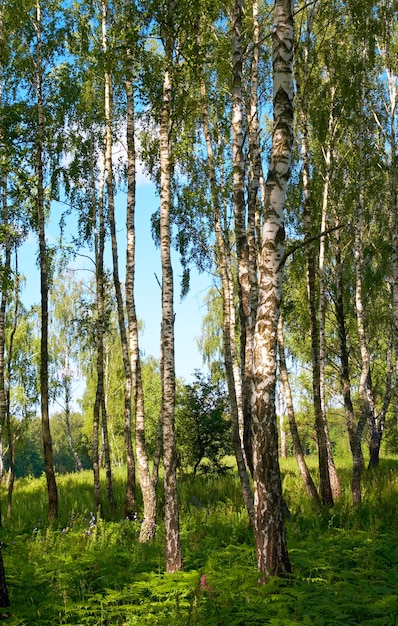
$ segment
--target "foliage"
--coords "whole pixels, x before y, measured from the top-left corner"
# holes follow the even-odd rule
[[[223,314],[222,307],[222,299],[219,292],[215,287],[211,287],[208,291],[204,299],[204,303],[206,307],[206,312],[202,319],[202,330],[201,335],[198,341],[198,346],[202,354],[204,363],[208,366],[212,375],[213,379],[224,379],[225,375],[223,359],[222,324],[222,318]]]
[[[39,417],[34,417],[27,423],[17,442],[15,460],[15,471],[17,477],[40,477],[44,469],[42,449],[41,421]],[[76,470],[76,463],[68,444],[66,430],[64,414],[58,413],[51,418],[51,426],[53,438],[54,465],[57,472],[61,474],[72,472]],[[78,453],[85,468],[91,467],[89,442],[83,428],[83,416],[79,413],[72,413],[70,417],[72,438],[75,448]],[[8,458],[6,457],[4,466],[8,467]]]
[[[44,463],[42,450],[41,429],[41,422],[37,417],[29,421],[21,437],[17,442],[16,447],[15,472],[17,477],[30,476],[39,477],[44,470]]]
[[[398,454],[398,430],[395,418],[389,420],[387,420],[386,426],[385,449],[386,453],[391,454]]]
[[[57,413],[51,417],[51,428],[53,443],[54,466],[56,471],[61,474],[70,473],[77,470],[75,459],[68,443],[65,420],[65,416],[61,413]],[[70,423],[73,445],[81,461],[84,468],[89,469],[91,465],[90,451],[91,445],[83,429],[84,421],[81,413],[73,412],[70,416]]]
[[[398,494],[398,457],[382,460],[379,470],[365,475],[363,502],[357,510],[350,506],[349,469],[345,460],[340,458],[339,470],[343,480],[344,494],[333,510],[313,511],[293,462],[282,460],[283,485],[292,516],[287,527],[290,556],[293,566],[293,575],[285,579],[273,579],[265,586],[258,587],[252,532],[247,520],[237,475],[188,477],[180,481],[181,532],[184,556],[184,571],[169,576],[163,573],[163,524],[159,520],[157,536],[150,545],[137,542],[141,518],[131,521],[116,518],[101,521],[91,509],[91,472],[59,477],[60,501],[60,519],[56,526],[44,522],[46,502],[45,478],[17,480],[15,495],[15,517],[6,521],[2,530],[3,554],[11,602],[11,617],[6,621],[10,626],[51,625],[118,626],[173,624],[177,626],[234,626],[307,624],[328,625],[390,625],[398,621],[398,558],[396,525]],[[124,499],[122,469],[115,471],[115,494],[122,512]]]
[[[145,432],[148,456],[153,457],[156,448],[156,444],[158,424],[161,402],[161,383],[159,367],[159,363],[154,357],[148,356],[142,361],[142,376],[145,410]],[[177,385],[179,384],[177,380]]]
[[[228,398],[222,382],[213,382],[210,376],[205,376],[196,370],[194,383],[185,385],[180,394],[176,411],[177,450],[180,458],[180,463],[182,467],[192,466],[194,475],[200,466],[203,471],[213,471],[220,472],[226,469],[221,463],[222,456],[232,453],[232,444],[230,434],[230,423],[227,417]],[[209,460],[210,466],[201,464],[204,459]]]
[[[18,422],[21,427],[25,421],[34,415],[38,404],[38,364],[37,360],[38,346],[38,338],[35,330],[37,323],[37,311],[34,306],[29,312],[19,305],[19,315],[13,340],[13,351],[11,367],[12,387],[10,391],[10,413]],[[10,314],[7,318],[7,348],[9,350],[10,336],[13,331],[14,320]]]
[[[362,505],[353,513],[343,497],[332,512],[317,516],[290,496],[292,549],[295,579],[255,591],[251,537],[240,502],[221,495],[231,487],[204,476],[181,486],[186,572],[166,579],[160,572],[161,538],[148,547],[135,545],[138,523],[123,526],[127,539],[119,541],[122,522],[99,522],[90,511],[91,488],[81,483],[75,501],[64,510],[63,528],[23,526],[17,532],[11,521],[4,530],[9,536],[5,553],[15,606],[20,606],[19,623],[173,623],[222,624],[311,622],[364,623],[396,623],[396,595],[388,593],[394,579],[395,551],[390,549],[391,568],[384,558],[393,542],[395,472],[367,478]],[[319,263],[319,234],[326,181],[329,177],[327,229],[341,223],[343,301],[355,415],[361,415],[357,395],[362,360],[355,314],[355,261],[352,252],[359,191],[364,191],[364,230],[362,234],[364,315],[377,410],[384,401],[389,336],[391,331],[391,206],[388,187],[392,179],[394,120],[388,120],[386,64],[396,73],[397,33],[392,1],[358,3],[304,3],[296,11],[296,70],[299,77],[308,20],[314,16],[314,27],[308,41],[310,70],[305,86],[307,103],[315,263]],[[125,67],[127,62],[125,30],[134,62],[134,97],[137,103],[137,140],[145,168],[159,185],[159,123],[164,57],[160,43],[164,35],[164,3],[143,3],[134,8],[131,21],[121,0],[108,0],[109,55],[101,49],[99,2],[43,0],[44,106],[44,179],[46,212],[57,199],[71,203],[62,220],[65,227],[67,214],[77,219],[72,252],[93,243],[92,209],[100,194],[98,181],[104,131],[104,66],[111,72],[114,98],[111,132],[125,144]],[[235,271],[236,255],[232,214],[230,5],[184,2],[175,6],[176,46],[173,54],[171,112],[173,242],[183,261],[183,293],[189,286],[189,267],[194,262],[200,270],[212,270],[214,233],[199,100],[201,74],[206,88],[216,170],[216,184],[223,209],[224,230]],[[35,96],[38,62],[33,0],[1,2],[1,142],[4,177],[1,186],[16,245],[37,227],[35,161],[39,132]],[[71,416],[73,433],[80,454],[89,459],[96,372],[94,363],[95,305],[88,289],[78,296],[61,287],[63,281],[51,281],[58,301],[53,303],[52,375],[55,394],[69,396],[72,380],[68,358],[87,376],[87,389],[82,404],[85,424],[77,414]],[[40,476],[43,470],[39,419],[31,417],[37,408],[39,366],[32,318],[39,328],[38,311],[20,315],[15,336],[10,395],[17,475]],[[214,401],[210,382],[200,378],[181,390],[177,417],[177,440],[183,465],[197,469],[206,456],[217,471],[222,468],[220,456],[231,449],[223,400]],[[298,424],[306,452],[315,453],[311,399],[311,355],[303,247],[287,258],[284,311],[288,334],[287,347],[300,368]],[[337,243],[333,231],[325,238],[326,378],[329,430],[335,453],[349,449],[341,411],[335,409],[340,390],[340,351],[336,322],[336,275]],[[109,278],[107,273],[106,401],[114,464],[123,463],[123,371]],[[201,346],[213,376],[223,377],[220,298],[210,292]],[[268,30],[261,28],[259,91],[260,137],[265,178],[270,124],[270,53]],[[160,404],[160,378],[157,362],[143,363],[148,452],[154,454]],[[286,202],[287,249],[302,237],[303,183],[298,153]],[[53,416],[54,460],[59,473],[73,469],[61,416]],[[246,7],[242,37],[245,98],[249,104],[252,21],[250,6]],[[396,419],[387,415],[387,450],[397,452]],[[28,512],[44,506],[42,494],[34,480]],[[290,494],[300,492],[289,469],[284,476]],[[270,4],[260,3],[260,26],[269,21]],[[249,195],[253,170],[248,160],[244,194]],[[56,247],[49,245],[49,274],[53,275]],[[363,587],[357,611],[347,599]],[[7,312],[6,345],[13,325],[11,310]],[[249,156],[247,114],[243,152]],[[23,516],[23,503],[17,502],[17,516]],[[1,244],[9,231],[1,224]],[[364,558],[367,569],[364,575],[358,571]],[[73,482],[61,481],[73,494]],[[385,52],[375,45],[382,38]],[[384,593],[387,606],[378,604]],[[391,581],[382,576],[391,569]],[[125,184],[124,167],[118,170]],[[25,495],[25,482],[17,487]]]

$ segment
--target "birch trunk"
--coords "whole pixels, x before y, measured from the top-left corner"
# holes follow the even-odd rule
[[[392,161],[390,167],[391,210],[392,218],[392,287],[394,331],[395,372],[395,388],[396,424],[398,430],[398,180],[397,169],[393,164],[398,162],[397,147],[397,142],[394,130],[392,130],[390,142],[392,155]],[[394,100],[391,104],[392,113],[391,116],[391,123],[395,129],[395,112],[397,108],[396,93],[394,94]]]
[[[389,132],[387,136],[387,142],[389,146],[390,157],[389,172],[389,187],[392,218],[391,222],[392,232],[391,255],[393,321],[393,340],[395,356],[395,388],[396,412],[398,416],[398,360],[397,356],[398,352],[398,224],[397,220],[398,204],[397,147],[397,77],[396,70],[386,54],[386,49],[382,48],[378,42],[379,51],[387,78],[389,102],[385,104],[385,108],[388,113],[389,123]],[[382,408],[379,414],[371,417],[370,429],[371,433],[369,467],[378,466],[380,450],[386,415],[390,401],[392,374],[392,348],[389,344],[387,355],[387,369],[386,386]],[[394,31],[394,17],[396,20],[396,14],[392,13],[390,23],[384,23],[384,38],[389,31]],[[365,88],[365,80],[366,58],[364,56],[363,79],[363,91]],[[384,41],[384,45],[387,49],[391,42]]]
[[[282,385],[279,390],[279,426],[280,448],[280,457],[284,459],[287,458],[287,441],[285,427],[285,403],[283,390]]]
[[[301,66],[297,65],[297,85],[301,139],[300,144],[301,154],[304,202],[303,207],[303,221],[306,244],[305,250],[307,291],[311,341],[312,377],[313,404],[317,442],[321,497],[324,504],[333,507],[333,493],[330,474],[330,456],[331,450],[328,446],[328,434],[326,424],[326,417],[322,410],[321,389],[320,336],[317,312],[316,267],[314,245],[312,241],[312,219],[310,185],[310,168],[308,152],[307,84],[309,73],[308,63],[309,49],[309,41],[316,8],[312,7],[309,19],[302,52],[303,57]]]
[[[361,399],[363,420],[368,419],[370,434],[370,458],[369,467],[376,458],[375,452],[380,448],[381,438],[377,424],[375,403],[370,374],[370,359],[366,334],[362,293],[363,255],[362,243],[365,206],[365,160],[364,148],[365,126],[364,112],[366,92],[365,81],[366,53],[365,45],[363,42],[362,59],[362,84],[360,98],[360,121],[359,144],[359,192],[355,222],[354,252],[355,264],[355,307],[361,358],[361,373],[359,387],[359,394]]]
[[[395,401],[396,423],[398,430],[398,177],[396,165],[398,161],[397,134],[397,76],[393,69],[389,65],[386,49],[379,45],[379,51],[382,57],[385,72],[387,77],[388,85],[389,102],[386,107],[388,111],[389,121],[389,125],[388,142],[390,146],[389,179],[392,231],[391,249],[392,287],[393,318],[395,363]],[[385,24],[386,32],[389,32],[390,24]],[[388,42],[383,45],[387,48]]]
[[[221,288],[223,307],[223,352],[231,410],[231,422],[234,450],[244,499],[250,521],[254,524],[254,504],[243,446],[243,437],[239,426],[240,422],[239,413],[243,414],[242,409],[241,395],[237,389],[240,380],[235,333],[235,310],[232,271],[226,243],[224,238],[229,235],[223,233],[220,216],[221,212],[219,193],[216,176],[213,151],[206,100],[206,88],[202,75],[201,84],[201,108],[207,155],[207,160],[213,208],[213,216],[216,239],[216,260],[221,279]]]
[[[135,224],[134,220],[136,199],[136,164],[135,133],[133,79],[133,63],[131,45],[127,34],[126,39],[126,51],[127,59],[126,72],[127,126],[126,136],[127,142],[127,198],[126,221],[127,240],[126,253],[126,282],[125,291],[128,331],[128,342],[131,378],[131,398],[134,397],[134,364],[135,357],[132,356],[131,341],[131,332],[134,336],[135,303],[134,297],[135,253]],[[130,517],[133,513],[135,506],[135,463],[132,442],[132,407],[130,402],[130,411],[124,415],[124,438],[127,472],[125,508],[126,516]],[[130,0],[126,0],[125,11],[128,20],[133,24],[133,8]]]
[[[97,382],[93,413],[93,433],[92,456],[94,487],[94,503],[96,511],[102,514],[101,488],[100,485],[100,456],[99,452],[100,442],[100,434],[102,399],[104,395],[104,347],[103,343],[104,331],[104,269],[103,265],[104,247],[103,200],[105,180],[105,161],[103,160],[100,177],[99,186],[99,197],[97,202],[94,173],[94,151],[93,148],[91,152],[92,166],[92,221],[94,232],[95,269],[96,289],[97,320],[96,323],[96,348],[97,356],[96,360],[97,378]]]
[[[259,4],[257,0],[254,0],[252,12],[253,18],[253,48],[250,77],[250,102],[248,120],[250,179],[248,187],[248,234],[249,256],[249,280],[251,288],[251,304],[255,314],[251,315],[255,318],[258,296],[256,287],[257,285],[256,271],[258,250],[257,233],[259,206],[258,196],[262,171],[259,123],[258,100],[258,74],[260,46]]]
[[[10,405],[11,373],[12,369],[14,339],[17,327],[19,298],[19,287],[17,266],[15,271],[14,310],[14,318],[9,340],[7,364],[5,358],[5,325],[6,313],[9,295],[8,281],[11,275],[11,243],[7,191],[7,160],[5,150],[5,145],[3,121],[3,117],[0,112],[0,144],[2,171],[0,182],[1,190],[1,209],[2,223],[5,234],[4,255],[2,263],[2,276],[0,314],[0,436],[2,437],[4,426],[7,434],[9,465],[7,491],[7,517],[10,518],[12,510],[12,500],[15,477],[15,442],[11,424]],[[1,562],[0,563],[0,606],[9,606],[8,594]],[[0,45],[4,44],[3,6],[0,6]],[[3,86],[2,79],[0,79],[0,111],[3,106]],[[0,59],[0,75],[3,71],[3,64]],[[3,557],[0,551],[0,560]]]
[[[13,492],[15,480],[15,449],[16,437],[13,431],[10,408],[11,398],[11,383],[14,353],[14,341],[18,325],[19,307],[19,288],[18,259],[17,252],[15,252],[15,278],[14,301],[13,324],[9,340],[7,370],[6,376],[7,380],[6,387],[6,422],[9,458],[9,466],[7,482],[7,518],[10,519],[12,514],[13,496]]]
[[[325,396],[326,392],[325,370],[326,354],[326,337],[325,333],[326,311],[327,301],[325,291],[325,249],[326,237],[321,235],[319,243],[319,363],[320,369],[319,373],[321,409],[324,422],[327,446],[329,472],[333,496],[335,498],[341,496],[341,487],[335,464],[333,458],[332,448],[329,435],[326,412],[326,400]],[[326,232],[331,168],[331,147],[334,123],[333,109],[335,88],[332,88],[330,111],[328,123],[328,141],[326,149],[324,153],[326,173],[325,173],[322,197],[321,233]]]
[[[108,505],[110,510],[114,510],[116,506],[113,490],[112,470],[111,463],[111,455],[109,438],[107,413],[106,406],[105,396],[103,394],[101,404],[101,419],[102,431],[103,447],[106,482],[106,488]]]
[[[247,454],[251,454],[251,396],[253,357],[253,340],[258,303],[258,267],[257,260],[259,252],[258,242],[261,237],[260,228],[261,214],[259,198],[260,180],[262,171],[259,123],[258,100],[258,73],[260,50],[259,3],[254,0],[252,9],[253,25],[252,45],[253,49],[250,74],[250,99],[248,120],[249,153],[250,175],[248,182],[247,203],[247,209],[248,282],[249,287],[248,302],[248,315],[246,319],[246,330],[245,369],[243,380],[244,386],[243,400],[244,404],[245,441],[246,441]]]
[[[136,450],[139,479],[143,499],[144,517],[139,537],[139,541],[148,541],[154,536],[156,527],[156,489],[150,475],[149,462],[145,439],[145,422],[144,399],[141,370],[141,362],[139,350],[138,324],[136,312],[134,288],[135,282],[135,159],[134,115],[134,99],[131,75],[131,64],[128,68],[128,78],[126,82],[128,109],[127,134],[128,150],[128,191],[127,224],[126,299],[129,329],[129,346],[134,402],[136,438]]]
[[[43,162],[44,126],[43,95],[43,83],[42,32],[40,2],[36,2],[36,21],[35,25],[37,41],[36,76],[37,120],[38,124],[36,142],[37,210],[39,248],[40,270],[41,308],[41,337],[40,360],[40,382],[41,398],[42,432],[45,471],[47,484],[49,507],[49,520],[55,520],[58,514],[58,494],[53,461],[53,454],[49,415],[48,353],[48,329],[49,325],[48,318],[48,260],[45,229],[44,182]]]
[[[0,318],[0,350],[1,370],[0,374],[1,398],[1,428],[6,423],[9,446],[9,462],[10,466],[9,475],[11,481],[8,486],[8,502],[7,517],[11,516],[12,497],[15,473],[14,468],[14,442],[12,437],[10,413],[9,409],[10,405],[10,380],[8,380],[8,389],[6,395],[5,388],[5,376],[4,363],[5,341],[5,325],[6,295],[7,291],[6,286],[7,275],[6,274],[2,282],[2,292]],[[4,608],[10,606],[10,602],[6,580],[1,545],[0,548],[0,607]],[[2,187],[1,192],[2,211],[3,223],[8,226],[7,193],[7,180],[5,172],[1,179]],[[13,328],[10,339],[9,356],[8,355],[9,363],[8,373],[10,373],[11,365],[13,337],[15,335],[17,315],[15,315]],[[11,251],[8,237],[6,237],[5,256],[5,267],[7,271],[10,267],[10,253]],[[3,16],[1,7],[0,12],[0,39],[3,39]],[[18,293],[16,293],[16,308],[15,313],[17,314]],[[3,148],[3,134],[1,129],[1,148]],[[5,164],[5,156],[1,154],[2,163]],[[1,512],[0,514],[0,526],[1,524]],[[2,104],[2,97],[0,104]]]
[[[5,384],[5,322],[8,297],[9,290],[7,286],[11,269],[11,249],[10,238],[7,234],[9,226],[9,222],[7,198],[7,162],[3,130],[3,116],[1,112],[3,107],[3,81],[0,77],[0,113],[1,117],[0,134],[0,156],[2,168],[0,183],[1,221],[5,233],[4,254],[1,264],[2,275],[1,280],[0,324],[0,437],[1,441],[6,422],[7,406]],[[0,44],[4,46],[3,17],[3,7],[0,7]],[[0,465],[0,479],[3,479],[4,467],[3,454],[1,454]],[[3,64],[0,57],[0,73],[2,76],[3,70]]]
[[[251,315],[252,320],[251,339],[254,333],[254,326],[258,302],[257,260],[259,252],[259,241],[261,237],[260,227],[262,204],[260,190],[260,183],[262,176],[262,170],[259,123],[258,96],[259,89],[258,80],[258,74],[260,50],[260,43],[259,7],[258,0],[253,1],[253,49],[250,78],[250,103],[248,119],[250,178],[248,188],[248,236],[249,258],[249,272]]]
[[[375,409],[374,402],[372,393],[369,387],[370,359],[368,351],[365,329],[364,314],[362,294],[362,274],[363,258],[362,245],[363,217],[365,205],[364,191],[365,179],[363,160],[363,143],[364,123],[362,120],[361,125],[361,132],[359,156],[360,165],[359,178],[359,195],[355,223],[354,255],[355,259],[355,306],[362,364],[359,391],[364,411],[371,427],[372,419],[372,414],[374,417]]]
[[[284,240],[283,212],[287,183],[290,170],[293,142],[293,87],[292,72],[293,50],[293,3],[289,0],[276,0],[274,7],[273,64],[274,122],[270,166],[265,188],[265,199],[259,272],[259,300],[254,339],[252,415],[255,533],[257,563],[262,583],[270,576],[283,574],[291,571],[285,536],[282,491],[278,454],[278,434],[275,405],[277,328],[281,298],[283,273]]]
[[[283,326],[283,322],[282,315],[280,315],[278,325],[278,347],[280,375],[289,421],[290,430],[292,438],[295,455],[299,470],[307,492],[309,496],[313,499],[316,504],[320,504],[320,500],[319,495],[307,465],[305,459],[295,418],[295,414],[292,395],[286,363]]]
[[[164,512],[166,543],[165,548],[166,571],[171,573],[182,569],[182,558],[180,542],[179,515],[176,473],[176,450],[174,424],[175,398],[174,319],[173,286],[173,273],[171,259],[171,230],[170,219],[171,197],[171,148],[170,144],[171,100],[172,91],[171,76],[173,57],[174,38],[173,33],[174,28],[173,19],[174,1],[170,0],[167,7],[165,42],[165,59],[161,115],[160,123],[160,238],[162,277],[162,321],[161,334],[163,361],[162,374],[162,394],[164,469],[164,485],[165,503]]]
[[[5,357],[5,326],[6,312],[9,295],[8,281],[11,274],[11,240],[8,235],[9,221],[7,199],[7,183],[5,147],[3,137],[2,119],[1,121],[0,136],[0,142],[2,173],[0,182],[1,196],[0,194],[1,208],[1,220],[5,235],[4,240],[4,253],[1,265],[1,290],[0,313],[0,439],[2,440],[3,431],[6,425],[7,406],[5,380],[6,376]],[[0,465],[0,479],[3,479],[4,469],[3,453],[1,454]],[[0,10],[0,41],[2,38],[2,15]],[[2,107],[2,84],[0,84],[0,107]],[[0,60],[0,71],[2,65]]]
[[[106,130],[106,155],[107,191],[109,214],[109,222],[111,238],[113,277],[116,298],[120,341],[121,339],[122,356],[124,372],[124,421],[127,468],[126,503],[126,515],[130,515],[134,508],[135,503],[134,499],[135,485],[134,458],[132,454],[131,439],[131,392],[132,388],[131,373],[124,307],[121,285],[119,275],[118,247],[116,233],[113,164],[112,160],[113,150],[112,123],[112,78],[106,64],[108,51],[107,30],[107,20],[108,6],[107,2],[102,2],[102,47],[105,59],[104,82],[104,106]]]
[[[251,472],[253,471],[251,433],[251,402],[250,402],[253,353],[252,340],[254,325],[252,303],[252,286],[249,281],[252,274],[250,269],[249,248],[246,231],[245,174],[245,160],[243,150],[244,137],[243,130],[242,57],[241,35],[243,14],[242,0],[235,0],[233,13],[231,41],[232,45],[232,126],[233,194],[235,232],[238,268],[238,284],[240,327],[240,348],[242,379],[242,390],[244,429],[244,444],[247,462]],[[250,223],[254,222],[251,218]]]
[[[336,278],[336,295],[335,308],[338,331],[341,363],[340,376],[347,427],[351,452],[353,460],[353,468],[351,486],[353,502],[356,506],[361,500],[361,474],[364,464],[361,444],[363,433],[367,418],[366,412],[362,410],[357,425],[356,423],[353,404],[351,396],[351,386],[349,362],[349,353],[347,343],[347,337],[345,321],[343,290],[343,266],[341,256],[340,231],[340,222],[337,220],[337,227],[335,232],[336,244],[336,252],[335,256],[336,260],[335,272]]]
[[[127,152],[128,170],[127,215],[126,219],[127,237],[126,262],[126,302],[128,325],[128,338],[131,380],[131,390],[132,398],[135,394],[134,373],[134,365],[139,358],[138,343],[138,329],[136,330],[137,323],[135,310],[134,289],[135,259],[135,225],[134,220],[136,196],[136,178],[135,163],[136,155],[135,151],[134,106],[132,82],[129,76],[126,80],[127,108]],[[132,415],[131,407],[128,415],[125,411],[124,435],[127,469],[126,502],[126,515],[130,515],[135,506],[135,465],[132,444],[132,426],[131,419]],[[134,337],[136,337],[138,356],[134,353]]]

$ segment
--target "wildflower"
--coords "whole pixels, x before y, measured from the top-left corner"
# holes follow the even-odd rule
[[[212,596],[212,589],[211,585],[208,585],[207,582],[207,578],[205,574],[204,573],[201,577],[200,582],[200,587],[202,591],[208,593],[209,596]]]

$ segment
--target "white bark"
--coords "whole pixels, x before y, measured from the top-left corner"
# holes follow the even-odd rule
[[[202,76],[201,85],[201,104],[203,124],[207,153],[207,159],[213,206],[214,225],[216,238],[216,250],[217,264],[221,279],[221,289],[223,304],[223,339],[224,357],[231,408],[231,418],[234,449],[245,503],[251,523],[254,524],[254,506],[247,466],[244,452],[243,429],[243,415],[241,385],[241,379],[239,370],[235,332],[236,327],[233,282],[230,258],[225,240],[220,218],[221,212],[220,201],[216,178],[213,149],[206,100],[206,90],[204,80]]]
[[[163,361],[162,374],[163,447],[164,451],[164,482],[165,502],[164,515],[166,540],[165,551],[167,572],[174,572],[182,569],[182,559],[179,526],[179,515],[176,472],[176,454],[174,424],[175,396],[174,323],[173,282],[173,273],[171,259],[171,233],[170,216],[171,194],[171,166],[169,132],[170,134],[171,69],[173,58],[172,16],[174,3],[170,1],[167,12],[167,23],[165,59],[163,90],[163,101],[160,124],[160,239],[162,274],[162,325],[161,334]]]
[[[263,580],[272,575],[278,575],[290,571],[290,563],[287,551],[284,528],[282,491],[278,455],[278,433],[276,419],[275,401],[277,328],[282,289],[284,246],[283,212],[286,190],[290,169],[293,140],[293,88],[292,71],[293,49],[293,3],[289,0],[276,0],[274,13],[273,52],[274,121],[270,168],[265,187],[265,199],[259,272],[259,300],[254,339],[252,414],[255,526],[257,564]]]
[[[40,269],[41,309],[41,343],[40,366],[40,382],[41,404],[43,446],[49,505],[49,520],[54,520],[58,514],[58,494],[53,461],[53,454],[49,415],[48,344],[48,260],[45,227],[44,168],[44,132],[43,71],[42,26],[41,6],[39,1],[36,1],[36,20],[35,24],[37,40],[36,57],[36,93],[37,115],[36,156],[37,196],[36,200],[38,229]]]

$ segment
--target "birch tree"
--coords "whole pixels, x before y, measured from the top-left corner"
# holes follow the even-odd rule
[[[392,229],[391,248],[392,297],[393,309],[394,346],[395,356],[395,400],[396,422],[398,429],[398,299],[398,177],[397,173],[398,151],[398,96],[398,66],[397,62],[398,34],[397,14],[394,10],[394,3],[387,0],[380,5],[380,23],[381,32],[377,40],[377,45],[381,60],[381,66],[386,78],[386,96],[384,100],[384,104],[387,115],[387,124],[386,129],[380,120],[376,118],[387,145],[388,158],[387,163],[390,199],[391,225]]]
[[[207,162],[213,210],[214,227],[216,239],[216,250],[217,264],[220,273],[222,301],[222,322],[223,354],[231,408],[231,417],[234,449],[245,502],[250,520],[254,524],[254,505],[244,451],[244,433],[239,424],[244,424],[240,375],[235,332],[236,324],[235,313],[234,290],[231,261],[228,249],[229,245],[227,229],[222,227],[222,207],[221,190],[218,189],[214,155],[210,127],[207,103],[207,92],[203,74],[201,80],[201,108],[207,156]]]
[[[19,312],[20,306],[19,295],[20,289],[19,285],[20,281],[18,271],[17,252],[16,255],[14,285],[14,299],[12,315],[13,317],[10,335],[8,343],[6,372],[5,411],[5,422],[7,434],[9,465],[7,480],[7,518],[11,517],[13,501],[13,493],[15,481],[15,447],[17,436],[12,426],[11,419],[11,390],[13,379],[13,367],[15,344],[15,339],[19,322]]]
[[[4,427],[7,423],[7,406],[5,385],[5,316],[9,290],[7,285],[10,267],[11,249],[8,228],[7,185],[5,142],[2,111],[3,103],[3,81],[0,77],[0,155],[2,174],[0,181],[0,187],[1,225],[4,229],[2,238],[5,237],[4,262],[1,268],[1,290],[2,292],[0,306],[0,436],[2,439],[2,432]],[[10,603],[6,581],[2,553],[0,548],[0,607],[8,607]],[[1,2],[0,9],[0,45],[3,50],[0,51],[0,73],[3,74],[4,66],[1,52],[4,51],[5,36],[3,20],[4,6]]]
[[[293,88],[292,71],[293,49],[293,4],[288,0],[276,0],[274,7],[273,52],[273,71],[274,121],[270,164],[265,187],[264,209],[259,267],[259,299],[254,338],[252,409],[253,462],[255,533],[257,565],[263,580],[273,575],[280,575],[291,571],[285,536],[282,490],[278,454],[278,434],[275,405],[277,328],[281,298],[284,254],[284,240],[283,211],[290,168],[293,142]]]
[[[253,470],[250,427],[251,421],[250,391],[251,385],[252,344],[253,326],[252,318],[254,314],[251,298],[252,286],[250,282],[251,270],[249,266],[249,249],[246,231],[245,172],[243,113],[244,112],[242,76],[242,68],[243,64],[241,39],[242,35],[243,6],[241,0],[234,0],[231,29],[232,57],[232,117],[231,121],[232,143],[233,183],[234,222],[238,269],[239,301],[241,349],[242,392],[244,427],[244,440],[246,456],[249,467]],[[256,203],[254,198],[251,208]]]
[[[170,220],[171,202],[171,147],[170,140],[173,55],[175,41],[173,13],[175,9],[174,0],[169,0],[166,7],[164,39],[164,58],[162,104],[159,129],[160,145],[160,241],[162,276],[162,318],[161,333],[162,355],[162,402],[165,506],[164,514],[166,538],[165,552],[167,573],[182,569],[182,559],[179,526],[179,516],[176,473],[176,448],[174,426],[175,394],[174,325],[174,315],[173,272],[171,258],[171,224]]]
[[[7,306],[9,299],[9,281],[11,273],[11,243],[9,217],[7,190],[7,157],[5,141],[5,132],[3,114],[3,92],[4,86],[3,73],[5,68],[5,64],[3,60],[6,39],[4,29],[4,7],[2,3],[0,6],[0,44],[1,48],[0,59],[0,147],[0,155],[2,175],[0,181],[0,215],[2,251],[2,256],[0,264],[1,280],[0,321],[0,446],[2,446],[2,435],[6,422],[7,405],[6,400],[5,377],[5,323]],[[0,476],[3,477],[3,452],[1,448],[0,457]]]
[[[126,117],[127,121],[126,137],[127,147],[127,197],[126,220],[127,237],[126,260],[126,281],[125,292],[128,329],[129,365],[130,371],[131,397],[135,398],[137,393],[135,385],[140,383],[135,378],[135,364],[139,358],[138,339],[138,326],[135,305],[134,285],[135,267],[135,224],[134,220],[136,196],[136,176],[135,163],[136,159],[135,140],[133,73],[131,43],[127,36],[126,41],[126,77],[125,82],[127,105]],[[132,444],[132,426],[131,422],[132,414],[130,402],[130,413],[125,412],[125,444],[127,471],[126,506],[126,514],[134,509],[135,496],[133,487],[135,483],[135,469],[134,454]],[[125,9],[127,18],[131,19],[131,3],[127,3]],[[134,405],[137,412],[137,403],[135,399]]]
[[[359,390],[362,406],[362,422],[369,424],[370,437],[369,450],[370,455],[369,468],[378,466],[381,441],[390,397],[391,361],[389,348],[386,346],[387,371],[384,395],[380,410],[378,410],[376,392],[372,374],[372,356],[370,346],[368,325],[366,321],[364,296],[365,292],[365,269],[366,229],[367,214],[373,202],[367,192],[369,185],[369,168],[371,164],[371,149],[369,145],[372,136],[370,132],[370,118],[368,112],[369,104],[372,100],[372,93],[369,87],[369,74],[374,72],[374,55],[373,50],[375,44],[371,12],[367,12],[363,15],[354,12],[353,19],[360,47],[360,55],[358,60],[360,84],[358,102],[359,129],[356,147],[358,158],[358,188],[354,227],[355,290],[355,307],[361,362],[361,369]]]
[[[49,328],[48,315],[48,254],[46,241],[45,220],[44,170],[44,143],[45,137],[43,101],[43,75],[42,19],[41,4],[38,0],[35,7],[36,55],[36,67],[35,71],[36,89],[37,119],[36,151],[35,170],[37,181],[37,192],[36,202],[40,268],[41,310],[41,337],[40,360],[40,380],[41,398],[42,430],[45,470],[47,483],[49,507],[49,520],[55,519],[58,514],[58,493],[54,469],[49,414],[49,385],[48,362],[49,357],[48,342],[48,332]]]
[[[127,221],[126,288],[126,302],[128,321],[129,345],[129,353],[134,401],[136,454],[139,480],[143,498],[144,516],[140,532],[140,541],[148,541],[154,537],[156,526],[156,486],[151,477],[145,435],[145,412],[141,360],[139,345],[138,323],[135,300],[135,247],[136,241],[135,220],[136,198],[136,172],[135,165],[136,157],[135,134],[134,79],[138,69],[134,66],[133,49],[133,42],[129,37],[126,42],[126,78],[127,116],[127,184],[128,188],[127,197]],[[132,2],[127,2],[125,7],[126,17],[130,24],[134,24],[134,8]]]
[[[286,362],[284,338],[283,321],[282,314],[280,314],[278,325],[278,349],[280,377],[281,382],[288,415],[290,430],[293,442],[294,451],[299,469],[301,475],[307,492],[316,504],[320,504],[320,500],[318,492],[307,465],[303,451],[297,426],[295,416],[292,393]]]
[[[94,503],[97,511],[102,512],[102,506],[100,480],[100,453],[101,413],[104,408],[104,323],[105,319],[104,302],[104,251],[105,239],[104,210],[103,206],[104,195],[105,164],[103,160],[99,185],[98,205],[97,202],[96,183],[93,169],[91,186],[92,198],[92,219],[94,240],[95,268],[96,303],[97,313],[95,333],[96,355],[96,368],[97,378],[95,400],[93,410],[93,438],[92,453],[94,492]]]
[[[328,448],[328,437],[325,411],[322,405],[320,344],[320,334],[319,321],[317,313],[316,272],[316,260],[314,247],[316,242],[312,241],[313,228],[310,172],[310,166],[308,150],[308,128],[307,95],[310,66],[310,41],[313,22],[315,18],[317,8],[315,4],[308,9],[309,13],[305,31],[303,36],[304,42],[297,46],[299,51],[297,63],[296,79],[298,95],[300,138],[304,201],[303,204],[303,219],[305,236],[307,243],[305,248],[306,262],[306,276],[308,300],[311,340],[312,368],[312,382],[315,424],[316,429],[321,493],[322,501],[329,506],[333,506],[333,494],[331,476],[331,466],[334,467],[331,457],[330,445]],[[334,481],[335,493],[339,493],[337,474]]]

